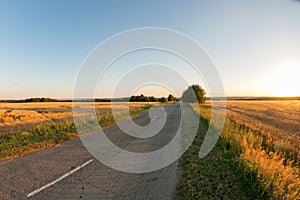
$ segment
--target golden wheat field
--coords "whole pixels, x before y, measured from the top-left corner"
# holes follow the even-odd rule
[[[252,177],[246,182],[252,182],[252,186],[260,188],[265,191],[258,196],[264,199],[300,199],[300,178],[299,174],[300,148],[300,101],[284,100],[286,101],[235,101],[231,100],[226,102],[226,118],[220,139],[223,142],[230,145],[232,149],[236,148],[235,155],[238,159],[240,164],[243,168],[245,177]],[[224,102],[218,101],[208,102],[203,106],[200,107],[200,115],[207,119],[211,119],[211,108],[218,112],[219,110],[223,111]],[[198,105],[193,104],[194,109],[199,112]]]
[[[288,101],[227,101],[226,111],[226,115],[232,120],[239,124],[243,125],[259,132],[262,134],[272,138],[277,145],[282,147],[283,146],[291,148],[299,152],[300,144],[300,101],[286,100]],[[218,106],[218,101],[213,102]],[[211,105],[210,101],[206,105]]]
[[[72,102],[46,102],[44,103],[40,102],[38,103],[0,103],[0,135],[18,132],[34,128],[35,127],[40,124],[53,121],[62,121],[71,118],[73,114],[72,109]],[[104,114],[111,110],[111,102],[102,102],[96,103],[86,102],[80,103],[74,105],[81,108],[95,108],[96,112]],[[132,109],[145,106],[149,104],[155,104],[157,103],[141,102],[130,102],[130,108]],[[126,102],[113,102],[114,109],[122,111],[128,106]]]

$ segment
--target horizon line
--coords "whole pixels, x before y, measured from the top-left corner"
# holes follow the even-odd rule
[[[82,100],[86,100],[101,99],[105,100],[116,99],[123,99],[130,98],[130,96],[126,96],[128,97],[113,97],[115,98],[109,97],[99,97],[91,98],[87,97],[77,98],[60,98],[42,97],[38,97],[20,98],[8,98],[0,99],[0,101],[20,101],[35,98],[46,98],[54,100],[63,101]],[[295,99],[300,99],[300,95],[298,96],[250,96],[244,95],[246,96],[241,95],[233,96],[235,95],[231,95],[229,96],[206,96],[206,98],[211,99],[252,99],[260,99],[275,98],[282,99],[286,98]],[[161,97],[152,96],[156,98],[165,97],[169,97],[167,96],[159,96]],[[133,96],[137,96],[139,95],[135,95]]]

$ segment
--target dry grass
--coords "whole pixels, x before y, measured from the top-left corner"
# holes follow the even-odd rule
[[[300,198],[300,185],[299,168],[292,166],[290,161],[284,164],[284,160],[279,153],[270,152],[268,153],[262,149],[257,149],[253,147],[253,143],[248,143],[245,135],[242,140],[241,144],[244,150],[241,159],[245,160],[249,168],[254,168],[253,170],[257,170],[258,176],[259,174],[261,184],[268,190],[270,191],[270,196],[279,199],[289,199],[291,200]]]

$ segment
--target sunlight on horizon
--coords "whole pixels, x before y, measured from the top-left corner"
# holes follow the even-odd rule
[[[300,74],[300,64],[296,62],[291,61],[287,61],[289,62],[284,63],[281,67],[273,71],[270,71],[265,80],[263,82],[262,88],[263,87],[266,94],[273,96],[287,97],[296,96],[300,96],[300,88],[299,90],[300,82],[299,76]]]

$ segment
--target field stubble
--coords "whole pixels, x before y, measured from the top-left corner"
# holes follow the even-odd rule
[[[260,133],[261,135],[265,137],[265,140],[273,146],[273,151],[277,151],[286,152],[290,153],[295,154],[294,157],[300,154],[300,101],[227,101],[226,115],[233,121],[236,123],[249,128]],[[206,106],[211,106],[211,104],[207,102]],[[216,102],[216,106],[218,106],[218,102]]]

